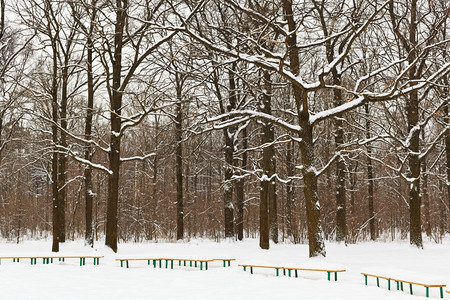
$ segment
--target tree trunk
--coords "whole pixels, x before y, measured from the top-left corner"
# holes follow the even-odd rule
[[[177,101],[176,110],[175,127],[176,145],[176,176],[177,192],[176,196],[177,216],[177,240],[183,239],[184,231],[184,223],[183,221],[184,217],[183,194],[183,174],[182,151],[182,101],[181,89],[178,83],[178,78],[177,80]]]
[[[121,118],[122,102],[121,80],[123,37],[125,23],[127,11],[127,1],[116,0],[116,18],[114,44],[113,63],[112,88],[110,101],[111,113],[110,128],[111,132],[110,139],[109,166],[110,173],[108,183],[108,191],[107,211],[106,230],[105,245],[109,247],[115,252],[117,252],[118,226],[118,211],[119,189],[120,162],[121,128],[122,122]]]
[[[58,130],[57,126],[58,122],[58,72],[57,51],[56,46],[54,42],[52,42],[53,57],[52,84],[52,91],[51,89],[52,97],[52,119],[53,123],[51,127],[52,129],[52,140],[54,148],[54,152],[52,154],[52,171],[51,175],[52,179],[52,227],[53,225],[52,234],[53,235],[52,250],[54,252],[59,252],[60,226],[59,202],[58,181],[58,160],[59,156],[57,151],[58,141]]]
[[[421,211],[420,180],[421,171],[420,173],[419,148],[420,136],[419,119],[419,97],[417,91],[414,91],[409,94],[407,101],[406,110],[408,126],[408,131],[411,136],[408,152],[409,152],[408,167],[408,176],[411,181],[409,185],[410,220],[410,243],[420,248],[422,248]],[[412,0],[411,5],[411,18],[409,30],[409,41],[413,50],[409,53],[408,62],[411,63],[416,59],[417,33],[417,0]],[[409,72],[409,80],[414,81],[418,79],[416,73],[417,67],[413,66]],[[416,82],[411,82],[412,87]]]
[[[237,181],[236,186],[236,226],[237,236],[238,240],[242,241],[244,236],[244,213],[245,191],[245,178],[241,178]],[[242,145],[242,151],[243,149],[241,165],[242,170],[246,170],[247,166],[247,154],[246,150],[248,147],[247,129],[245,127],[242,131],[243,136]],[[244,175],[241,171],[240,175]]]
[[[367,144],[367,167],[368,201],[369,223],[370,237],[371,241],[376,239],[375,223],[374,216],[374,180],[372,160],[371,158],[372,154],[372,146],[369,144]],[[365,104],[366,122],[366,139],[370,139],[371,136],[370,131],[370,122],[369,117],[370,113],[368,104]]]
[[[95,6],[97,1],[93,0],[92,3],[93,11],[90,26],[89,33],[87,37],[87,77],[88,93],[85,129],[85,140],[91,140],[92,136],[93,107],[94,101],[94,90],[93,67],[93,50],[92,33],[94,29],[94,25],[93,21],[95,17],[96,11]],[[93,248],[94,242],[93,219],[93,198],[92,169],[91,167],[87,165],[84,170],[85,198],[85,244]],[[85,148],[84,159],[88,161],[92,161],[92,147],[89,143]]]
[[[263,147],[263,157],[262,161],[263,177],[261,183],[261,202],[267,203],[267,210],[261,212],[260,218],[268,218],[269,226],[269,232],[261,231],[260,234],[261,244],[266,247],[270,247],[266,241],[269,237],[274,243],[278,243],[278,225],[277,214],[276,191],[276,183],[273,177],[276,171],[275,158],[275,152],[273,144],[274,140],[274,132],[273,125],[269,122],[263,121],[263,128],[262,141]],[[266,114],[271,115],[272,82],[270,73],[268,71],[264,71],[263,77],[264,93],[262,99],[262,106],[261,111]],[[262,236],[262,233],[269,234],[268,238]],[[264,224],[265,220],[260,223]],[[264,216],[268,213],[268,217]]]
[[[234,141],[232,136],[234,133],[234,128],[231,127],[224,130],[225,140],[225,160],[226,168],[225,166],[224,191],[224,206],[225,228],[225,237],[234,237],[234,209],[232,201],[233,191],[231,179],[232,179],[234,171],[233,172],[234,154]],[[235,109],[237,100],[236,91],[236,83],[235,79],[236,65],[234,62],[229,73],[229,105],[227,109],[229,112]]]
[[[292,212],[294,206],[293,189],[293,183],[292,179],[287,182],[286,187],[286,198],[287,230],[287,236],[293,236],[294,231],[293,227],[294,227],[293,221]],[[295,167],[292,160],[292,146],[293,146],[292,142],[288,142],[286,152],[286,164],[287,174],[288,178],[292,178],[294,175],[294,169]]]
[[[299,135],[302,140],[299,142],[303,166],[302,170],[304,183],[304,191],[306,206],[307,223],[309,244],[309,253],[310,257],[321,256],[326,256],[325,247],[323,237],[323,232],[320,223],[320,206],[318,197],[317,182],[317,177],[314,171],[314,164],[316,160],[314,152],[313,133],[313,129],[309,119],[308,95],[307,90],[301,90],[298,86],[293,86],[293,90],[296,106],[298,118],[298,123],[301,128]],[[300,70],[299,53],[297,45],[296,25],[293,13],[293,4],[291,0],[283,0],[283,4],[285,16],[290,34],[287,38],[288,51],[291,71],[294,75],[298,75]]]

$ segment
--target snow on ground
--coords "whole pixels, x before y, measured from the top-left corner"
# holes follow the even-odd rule
[[[450,281],[450,239],[441,244],[427,243],[424,250],[415,249],[406,242],[385,243],[371,242],[345,246],[332,243],[327,244],[327,258],[308,259],[308,245],[272,244],[270,251],[259,249],[257,240],[248,240],[244,242],[223,241],[219,243],[201,240],[194,240],[187,243],[163,243],[119,244],[119,253],[114,253],[99,242],[94,249],[84,247],[82,241],[69,242],[61,246],[60,255],[105,255],[98,266],[94,266],[91,258],[86,260],[86,266],[80,267],[78,258],[46,265],[39,260],[36,265],[31,265],[29,260],[22,260],[18,263],[2,259],[0,267],[0,299],[168,299],[349,299],[368,300],[391,299],[425,299],[425,287],[413,286],[414,296],[409,295],[409,286],[405,286],[405,291],[387,291],[387,281],[380,279],[380,288],[376,287],[376,278],[369,278],[369,286],[365,286],[361,272],[377,272],[387,276],[432,283],[437,282],[444,284]],[[121,268],[116,259],[129,257],[210,259],[215,258],[236,258],[231,267],[223,268],[221,262],[210,263],[206,272],[197,268],[183,267],[174,262],[174,269],[154,268],[145,261],[130,261],[130,268]],[[252,275],[236,265],[241,263],[276,266],[318,268],[345,268],[347,272],[338,274],[338,281],[327,281],[327,274],[320,272],[299,272],[299,278],[281,276],[276,278],[275,270],[255,269]],[[0,256],[33,256],[50,255],[51,241],[27,241],[17,244],[0,241]],[[439,298],[439,288],[430,288],[430,297]],[[450,294],[445,294],[446,299],[450,299]]]

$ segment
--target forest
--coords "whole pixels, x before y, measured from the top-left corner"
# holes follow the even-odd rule
[[[212,239],[216,240],[257,238],[263,250],[278,242],[309,244],[309,256],[326,256],[325,239],[347,244],[370,240],[406,240],[421,249],[425,238],[438,243],[450,232],[450,134],[449,130],[450,4],[447,0],[81,0],[0,0],[0,237],[10,241],[51,238],[54,253],[65,240],[83,239],[89,247],[100,239],[116,253],[120,241]]]

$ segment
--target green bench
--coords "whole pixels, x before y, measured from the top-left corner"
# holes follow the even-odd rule
[[[330,282],[331,278],[331,274],[334,273],[334,280],[337,281],[337,273],[344,272],[346,272],[346,270],[340,270],[322,269],[300,268],[292,267],[270,266],[253,265],[243,264],[239,264],[239,266],[242,266],[245,272],[248,267],[250,269],[250,273],[253,274],[253,268],[264,268],[275,269],[276,271],[276,276],[280,276],[280,271],[283,271],[283,275],[286,276],[286,275],[290,277],[293,275],[298,278],[298,271],[308,271],[323,272],[327,272],[327,277]]]
[[[447,285],[443,284],[427,284],[415,282],[407,281],[402,279],[398,279],[389,277],[382,276],[366,273],[361,273],[365,278],[365,285],[368,285],[368,277],[372,277],[376,278],[378,288],[380,285],[379,281],[380,279],[384,279],[388,281],[388,290],[391,290],[391,281],[396,282],[396,290],[400,290],[403,291],[404,289],[404,284],[409,284],[409,288],[411,296],[413,293],[413,285],[416,285],[425,287],[426,291],[426,297],[429,297],[429,289],[432,288],[439,288],[440,290],[440,297],[442,298],[444,297],[443,288]]]
[[[75,258],[80,260],[80,266],[84,266],[86,263],[86,258],[93,258],[93,263],[94,265],[98,265],[101,257],[102,258],[105,256],[11,256],[9,257],[0,257],[0,265],[2,259],[12,259],[14,263],[15,262],[20,262],[20,259],[30,259],[31,264],[37,264],[37,259],[42,259],[43,263],[44,264],[46,264],[53,263],[54,258],[64,262],[66,258],[67,259]]]

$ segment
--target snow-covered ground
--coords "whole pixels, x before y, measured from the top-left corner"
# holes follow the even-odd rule
[[[387,281],[380,280],[380,288],[376,287],[376,278],[369,278],[369,286],[365,286],[361,272],[371,272],[401,279],[447,284],[450,280],[450,239],[441,244],[426,243],[424,251],[413,248],[406,242],[384,243],[370,242],[346,246],[328,242],[326,259],[308,259],[308,245],[272,244],[270,250],[260,250],[256,240],[241,242],[224,241],[220,243],[201,240],[195,240],[188,243],[161,243],[119,244],[119,252],[115,254],[100,243],[93,249],[84,247],[82,242],[69,242],[61,246],[60,255],[105,255],[98,266],[94,266],[91,259],[86,259],[86,266],[80,267],[77,258],[45,265],[39,260],[36,265],[31,265],[29,260],[22,260],[18,263],[2,259],[0,267],[0,299],[171,299],[354,299],[363,300],[396,299],[425,299],[425,288],[413,285],[414,295],[409,295],[409,286],[405,286],[405,291],[387,291]],[[231,267],[224,268],[220,262],[210,263],[208,271],[202,271],[198,268],[181,267],[176,263],[173,270],[154,268],[145,261],[130,262],[130,269],[122,268],[115,259],[129,257],[158,257],[202,259],[223,258],[236,258]],[[345,268],[347,272],[338,274],[338,281],[328,281],[326,273],[318,272],[299,272],[299,278],[281,276],[276,278],[274,270],[256,269],[252,275],[236,265],[240,263],[291,267],[300,266],[315,268]],[[0,256],[30,256],[53,255],[49,250],[51,246],[51,241],[27,241],[17,245],[0,240]],[[439,298],[439,288],[430,288],[430,297]],[[450,299],[450,294],[445,294],[445,298]]]

